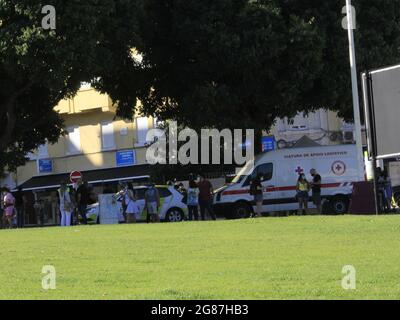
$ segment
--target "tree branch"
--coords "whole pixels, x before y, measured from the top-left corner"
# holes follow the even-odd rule
[[[5,150],[10,143],[12,137],[16,122],[15,112],[14,111],[16,103],[17,98],[32,86],[31,81],[24,85],[24,86],[12,93],[6,101],[3,108],[0,111],[0,119],[6,116],[5,130],[4,134],[0,136],[0,150]]]
[[[0,150],[5,150],[11,141],[11,137],[14,129],[15,128],[16,120],[14,112],[14,109],[16,97],[14,96],[13,96],[6,102],[5,107],[6,123],[5,130],[4,134],[0,137]]]

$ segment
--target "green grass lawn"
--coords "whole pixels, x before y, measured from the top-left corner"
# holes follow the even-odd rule
[[[263,218],[251,220],[204,222],[187,222],[174,224],[97,226],[14,230],[0,230],[0,299],[389,299],[400,299],[400,216],[344,216],[340,217],[313,217]],[[357,271],[357,289],[352,292],[341,288],[342,268],[346,265],[353,265]],[[57,273],[57,289],[47,291],[42,288],[42,265],[54,265]]]

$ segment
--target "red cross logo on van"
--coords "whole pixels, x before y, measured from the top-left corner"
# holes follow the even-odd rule
[[[300,166],[294,171],[297,173],[300,175],[300,174],[304,173],[304,171]]]
[[[340,161],[335,161],[332,165],[332,171],[334,174],[339,176],[344,175],[344,174],[346,171],[346,164],[344,162]]]

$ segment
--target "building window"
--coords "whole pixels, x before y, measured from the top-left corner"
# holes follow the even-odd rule
[[[48,144],[46,143],[44,144],[39,146],[35,151],[27,153],[27,156],[29,160],[31,160],[44,159],[49,157],[48,150]]]
[[[113,122],[103,122],[102,124],[101,122],[101,126],[102,146],[102,150],[108,150],[115,149],[115,145],[114,130]]]
[[[136,118],[137,134],[137,141],[136,145],[139,146],[145,146],[147,133],[149,129],[148,122],[148,118],[146,117],[138,117],[140,118]]]
[[[39,159],[48,158],[49,156],[48,151],[48,147],[47,142],[46,144],[40,145],[38,148],[38,157]]]
[[[31,152],[27,153],[26,157],[30,160],[33,161],[31,160],[36,160],[37,158],[36,154],[34,152]]]
[[[308,125],[309,129],[314,130],[322,130],[322,126],[321,115],[324,111],[325,110],[318,110],[316,111],[308,114]]]
[[[81,82],[81,85],[80,90],[87,90],[92,89],[92,86],[90,82]]]
[[[304,131],[309,129],[308,122],[308,116],[304,115],[303,113],[299,113],[292,119],[288,119],[287,126],[289,131]]]
[[[324,120],[327,116],[325,110],[322,109],[308,114],[307,115],[302,112],[298,113],[294,118],[277,119],[276,126],[278,132],[295,131],[320,130],[327,126],[326,123],[322,123],[322,118],[325,117]]]
[[[164,126],[164,122],[155,117],[153,120],[153,128],[157,129],[159,128],[163,128]]]
[[[71,127],[67,128],[68,135],[67,136],[67,153],[68,155],[81,153],[82,152],[81,147],[80,134],[80,130],[78,126],[74,126],[76,127]]]

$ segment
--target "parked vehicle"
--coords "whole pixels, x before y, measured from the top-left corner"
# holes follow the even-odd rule
[[[187,218],[188,210],[186,205],[183,201],[184,196],[176,190],[171,186],[156,186],[159,192],[160,196],[161,206],[159,209],[160,220],[168,222],[179,222],[183,221]],[[140,211],[140,215],[137,219],[137,221],[146,221],[147,213],[145,206],[145,202],[144,197],[145,193],[148,188],[147,186],[138,186],[134,187],[135,193],[138,199],[138,204]],[[101,219],[99,219],[99,203],[95,203],[95,204],[88,206],[86,213],[88,221],[95,223],[95,222],[100,223]],[[119,207],[122,212],[122,207],[121,202],[116,202]]]
[[[322,198],[329,203],[328,212],[335,214],[347,213],[354,182],[365,180],[363,163],[358,165],[355,145],[339,145],[337,146],[326,146],[306,148],[296,148],[278,150],[266,153],[256,158],[253,169],[250,162],[238,173],[231,183],[215,191],[214,202],[215,211],[224,213],[226,218],[242,218],[249,217],[255,205],[249,191],[251,179],[261,174],[264,197],[263,208],[264,213],[280,211],[297,211],[298,205],[296,198],[296,183],[300,173],[305,173],[310,182],[312,178],[308,172],[314,167],[322,177]],[[315,208],[310,197],[309,208]]]

